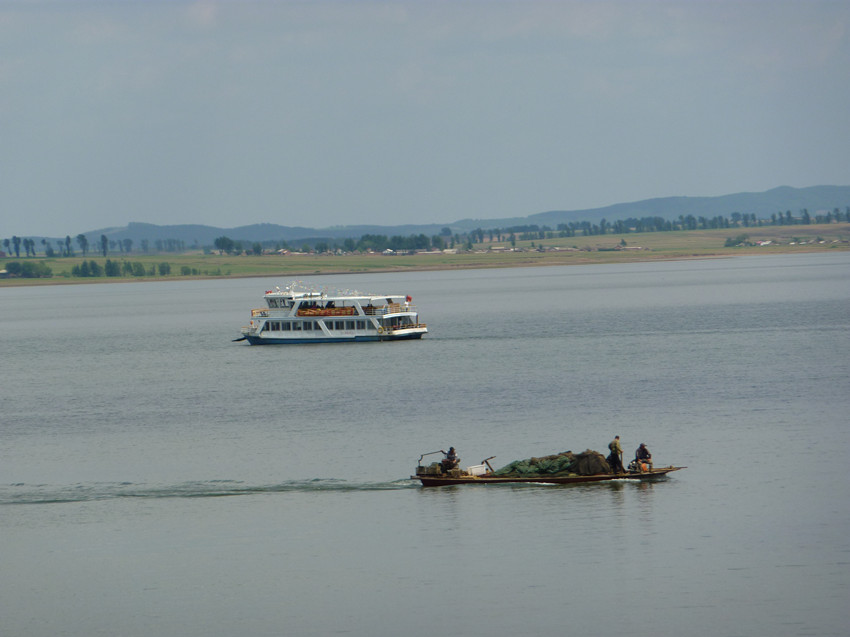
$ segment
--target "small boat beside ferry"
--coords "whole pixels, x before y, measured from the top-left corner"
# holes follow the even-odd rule
[[[418,311],[409,295],[388,294],[330,293],[326,291],[298,290],[292,285],[283,289],[266,290],[264,296],[266,307],[252,310],[249,325],[241,328],[241,336],[236,341],[247,340],[250,345],[412,340],[421,338],[428,332],[427,325],[420,322]]]
[[[627,472],[613,472],[601,454],[588,450],[579,454],[568,452],[513,463],[495,471],[489,462],[496,456],[488,457],[480,463],[463,469],[459,468],[459,459],[448,456],[441,461],[423,465],[422,460],[427,456],[446,452],[439,451],[422,454],[412,479],[420,481],[423,487],[449,486],[467,484],[500,484],[521,483],[566,484],[595,483],[619,480],[642,481],[646,482],[662,479],[672,472],[687,468],[682,466],[654,467],[650,464],[631,463]]]

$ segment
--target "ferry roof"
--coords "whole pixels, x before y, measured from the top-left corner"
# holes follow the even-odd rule
[[[297,300],[310,300],[339,301],[343,300],[365,302],[383,302],[388,300],[391,302],[399,302],[412,300],[409,296],[402,294],[388,294],[370,295],[354,293],[352,294],[329,294],[321,292],[296,292],[278,289],[276,290],[267,290],[264,295],[265,297],[282,298]]]

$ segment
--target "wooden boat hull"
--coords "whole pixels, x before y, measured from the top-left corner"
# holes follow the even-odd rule
[[[558,476],[510,477],[498,477],[490,475],[478,476],[467,475],[455,477],[448,475],[416,475],[410,477],[413,479],[420,480],[423,487],[447,486],[465,484],[501,484],[522,483],[571,484],[589,483],[622,480],[650,481],[663,478],[672,472],[687,468],[670,466],[639,473],[607,474],[601,474],[585,476],[578,475]]]

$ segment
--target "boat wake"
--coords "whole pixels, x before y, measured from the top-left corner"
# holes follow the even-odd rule
[[[228,497],[297,492],[346,492],[398,490],[415,488],[419,486],[415,481],[406,479],[389,482],[350,482],[345,480],[317,478],[309,480],[297,480],[265,485],[254,485],[239,481],[219,480],[188,482],[170,485],[156,485],[124,482],[118,483],[95,483],[68,485],[35,485],[22,483],[0,486],[0,505],[80,503],[107,500],[136,498],[147,499]]]

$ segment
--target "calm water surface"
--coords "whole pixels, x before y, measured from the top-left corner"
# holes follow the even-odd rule
[[[471,636],[532,634],[845,635],[850,625],[850,470],[850,253],[679,262],[450,272],[327,276],[310,282],[346,289],[411,294],[432,331],[422,342],[255,347],[231,342],[270,286],[289,281],[256,279],[0,289],[2,376],[0,414],[0,636],[432,635],[437,632]],[[571,449],[604,449],[616,433],[629,453],[646,441],[657,463],[689,466],[658,484],[475,486],[424,490],[408,479],[420,453],[456,446],[466,466],[495,454],[494,464]]]

